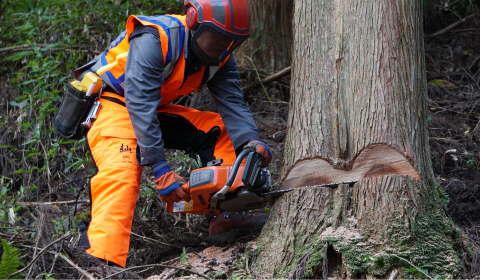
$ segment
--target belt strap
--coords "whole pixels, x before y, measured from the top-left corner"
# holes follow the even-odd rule
[[[104,99],[115,103],[122,106],[126,107],[126,104],[122,101],[116,98],[108,96],[102,96],[101,99]]]

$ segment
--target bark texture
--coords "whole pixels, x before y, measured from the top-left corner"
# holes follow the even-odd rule
[[[249,68],[253,68],[251,63],[245,56],[251,57],[257,68],[270,71],[281,70],[290,65],[291,55],[293,7],[293,0],[250,0],[249,5],[251,13],[252,26],[251,35],[247,42],[243,44],[235,53],[236,59],[240,67]]]
[[[376,176],[360,176],[355,186],[341,185],[337,188],[320,188],[294,191],[279,198],[272,208],[271,216],[259,240],[261,248],[257,261],[262,272],[274,277],[288,277],[294,270],[297,278],[299,261],[309,259],[302,277],[320,277],[333,276],[355,278],[371,275],[384,276],[402,257],[417,266],[432,265],[426,269],[435,275],[458,278],[463,272],[462,258],[468,254],[464,235],[446,215],[438,195],[431,166],[428,143],[426,105],[427,100],[422,23],[422,1],[324,0],[295,0],[292,89],[284,163],[283,177],[300,161],[305,164],[309,158],[322,159],[331,164],[333,168],[348,172],[357,155],[366,147],[373,144],[387,145],[403,155],[418,173],[421,179],[406,175],[380,173]],[[333,172],[326,168],[315,172],[318,177],[327,177]],[[384,260],[383,268],[370,259]]]

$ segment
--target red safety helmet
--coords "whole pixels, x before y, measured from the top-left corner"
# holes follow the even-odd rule
[[[217,64],[221,62],[223,58],[230,54],[234,50],[250,36],[250,13],[247,0],[185,0],[185,6],[192,5],[188,9],[186,15],[186,22],[189,29],[196,31],[192,39],[192,49],[199,58],[209,64]],[[208,28],[212,28],[216,31],[235,40],[220,58],[212,58],[207,56],[196,44],[196,40],[201,33]]]

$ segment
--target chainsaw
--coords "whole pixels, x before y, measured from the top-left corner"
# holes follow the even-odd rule
[[[236,159],[233,165],[223,165],[222,158],[209,162],[206,167],[191,171],[189,182],[183,186],[184,191],[190,195],[191,199],[189,202],[184,201],[176,202],[167,202],[166,207],[169,212],[176,213],[204,213],[212,215],[218,214],[222,211],[245,211],[264,208],[268,202],[272,202],[284,193],[292,191],[300,188],[294,188],[277,191],[271,191],[271,173],[265,168],[260,168],[265,158],[260,154],[255,152],[253,148],[247,148],[240,153]],[[340,184],[350,184],[357,181],[326,184],[309,187],[334,187]],[[242,164],[245,158],[245,164]]]

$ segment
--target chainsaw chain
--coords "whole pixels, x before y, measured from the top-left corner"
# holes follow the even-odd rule
[[[353,184],[359,181],[360,180],[354,180],[352,181],[348,181],[336,183],[332,183],[317,185],[300,187],[298,188],[290,188],[290,189],[274,191],[262,194],[263,196],[270,195],[271,195],[276,198],[277,197],[284,193],[289,192],[296,190],[308,189],[309,188],[328,187],[333,188],[339,186],[337,185],[346,184]]]

